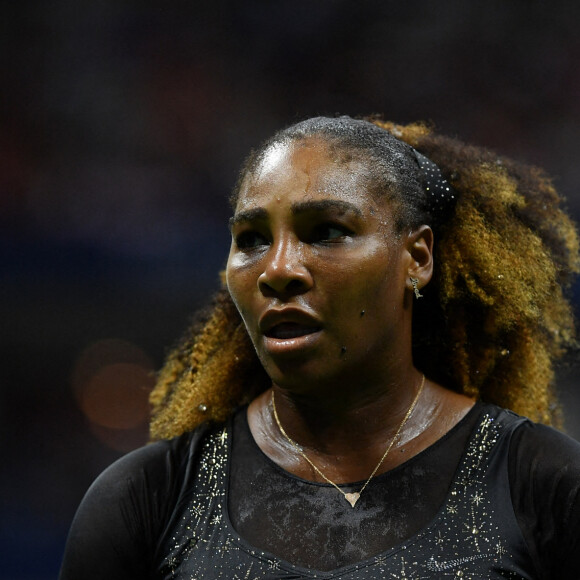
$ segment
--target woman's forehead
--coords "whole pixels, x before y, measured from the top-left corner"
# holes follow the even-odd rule
[[[238,200],[274,195],[279,195],[283,192],[301,192],[307,195],[328,195],[334,197],[367,197],[370,178],[370,171],[367,161],[357,156],[349,155],[331,146],[322,138],[309,138],[293,141],[273,144],[263,153],[251,172],[246,175],[241,185]]]
[[[333,155],[332,148],[326,140],[318,136],[305,138],[285,140],[273,143],[262,152],[249,177],[256,179],[278,174],[281,171],[287,170],[292,166],[304,168],[309,167],[312,163],[333,165],[336,161],[336,155]]]

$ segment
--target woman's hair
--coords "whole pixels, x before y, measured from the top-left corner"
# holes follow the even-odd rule
[[[415,302],[413,316],[413,355],[415,365],[430,378],[454,390],[503,406],[545,424],[558,424],[558,410],[552,388],[555,361],[575,345],[573,312],[563,293],[580,266],[577,235],[571,220],[559,207],[562,201],[546,176],[540,169],[523,165],[484,149],[439,135],[423,124],[399,125],[374,119],[366,121],[344,117],[309,119],[281,131],[248,156],[232,195],[233,207],[245,177],[252,174],[267,150],[276,144],[316,137],[323,138],[336,160],[365,160],[369,190],[375,195],[387,195],[394,207],[398,230],[431,224],[435,232],[435,267],[432,281],[422,290],[424,298]],[[243,323],[226,289],[219,291],[211,307],[194,324],[168,358],[151,395],[152,406],[151,439],[170,438],[192,429],[204,421],[221,421],[271,384],[258,359]],[[435,163],[458,194],[456,205],[442,212],[433,210],[413,148]]]

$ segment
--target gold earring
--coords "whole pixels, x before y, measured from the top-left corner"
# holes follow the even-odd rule
[[[419,290],[418,284],[419,280],[417,278],[411,277],[410,276],[410,280],[413,287],[413,290],[415,294],[415,298],[419,299],[419,298],[423,297]]]

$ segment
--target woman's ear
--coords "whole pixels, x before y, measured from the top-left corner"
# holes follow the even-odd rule
[[[433,272],[433,248],[434,238],[432,229],[426,225],[422,225],[408,235],[406,247],[408,254],[407,277],[407,285],[409,289],[416,292],[428,284],[431,279]]]

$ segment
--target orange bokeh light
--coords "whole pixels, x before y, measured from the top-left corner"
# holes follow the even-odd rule
[[[79,406],[90,421],[99,425],[112,429],[131,429],[136,427],[147,419],[148,413],[147,395],[153,386],[154,380],[152,373],[135,364],[119,363],[104,367],[87,382],[79,394]]]
[[[155,383],[155,375],[151,361],[144,351],[134,344],[117,339],[106,339],[90,345],[79,357],[71,377],[74,395],[80,409],[88,420],[91,432],[103,443],[118,450],[126,451],[143,443],[149,411],[148,396]]]

